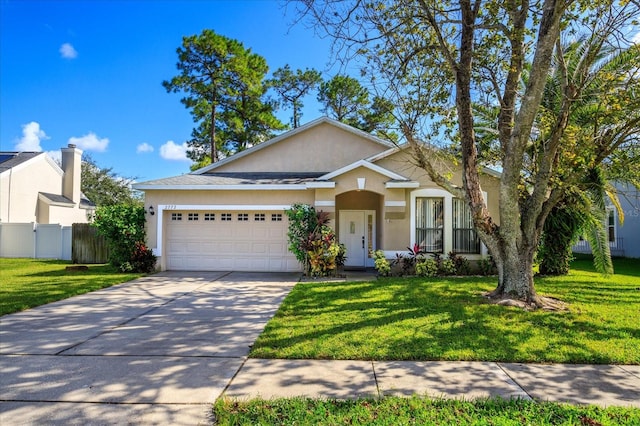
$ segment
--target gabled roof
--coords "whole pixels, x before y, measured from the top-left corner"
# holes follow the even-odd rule
[[[388,157],[398,152],[408,148],[409,146],[408,144],[404,144],[399,146],[394,146],[394,147],[380,153],[374,155],[366,159],[368,161],[374,163],[378,161]],[[486,174],[500,179],[502,177],[502,173],[496,170],[489,168],[485,166],[481,166],[480,171]]]
[[[264,149],[281,141],[292,137],[298,134],[323,124],[329,124],[345,131],[351,133],[379,144],[383,147],[390,148],[394,146],[392,143],[379,138],[368,133],[328,117],[321,117],[306,124],[275,137],[269,140],[254,146],[244,151],[238,153],[202,168],[191,173],[198,175],[207,173],[223,165],[244,157],[260,150]]]
[[[65,207],[72,207],[76,204],[72,200],[62,195],[42,192],[38,193],[40,199],[50,205],[60,206]],[[95,209],[96,205],[88,199],[84,193],[81,193],[79,207],[85,209]]]
[[[36,156],[44,154],[43,152],[0,152],[0,173],[1,173],[17,166],[36,157]]]
[[[361,167],[363,167],[388,177],[392,180],[397,181],[408,181],[409,179],[405,177],[387,169],[374,164],[366,160],[360,160],[334,171],[324,175],[318,177],[318,180],[329,180],[355,169]]]
[[[43,152],[27,152],[29,151],[20,152],[0,151],[0,174],[8,171],[12,169],[27,165],[26,163],[36,158],[40,158],[42,154],[44,159],[62,176],[63,171],[60,167],[50,156]]]

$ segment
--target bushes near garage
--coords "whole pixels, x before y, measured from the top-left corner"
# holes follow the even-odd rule
[[[150,272],[154,270],[156,262],[156,257],[150,249],[144,243],[146,235],[145,230],[145,214],[143,206],[129,205],[113,205],[100,207],[96,211],[95,218],[93,225],[97,228],[99,233],[107,239],[110,249],[110,263],[124,272]]]

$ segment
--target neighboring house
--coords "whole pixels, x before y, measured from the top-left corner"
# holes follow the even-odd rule
[[[615,256],[635,258],[640,258],[640,192],[633,185],[620,183],[615,183],[620,204],[624,214],[624,221],[620,224],[618,211],[615,206],[611,203],[607,205],[607,216],[606,221],[607,233],[611,255]],[[584,253],[591,253],[591,248],[586,240],[582,239],[573,247],[573,252]]]
[[[321,118],[239,153],[189,174],[135,184],[134,188],[144,191],[147,211],[148,243],[159,258],[161,270],[201,270],[298,271],[302,268],[288,250],[286,209],[295,203],[306,203],[330,213],[339,241],[347,246],[346,268],[373,267],[372,251],[382,249],[390,259],[414,243],[419,243],[425,250],[446,254],[452,250],[476,259],[487,252],[475,236],[466,204],[434,184],[421,169],[414,166],[409,155],[401,148],[337,121]],[[480,176],[489,210],[498,211],[498,173],[488,171]],[[461,185],[460,167],[447,168],[454,182]]]
[[[81,192],[81,151],[71,144],[66,148],[62,148],[62,168],[44,152],[0,152],[0,223],[26,223],[71,225],[75,223],[88,223],[88,216],[96,207]]]

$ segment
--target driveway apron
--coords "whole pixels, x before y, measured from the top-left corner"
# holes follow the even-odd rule
[[[247,357],[250,347],[298,279],[296,274],[241,273],[162,273],[0,318],[0,424],[208,424],[211,404],[221,393]]]

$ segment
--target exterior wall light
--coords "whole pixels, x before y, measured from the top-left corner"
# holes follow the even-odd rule
[[[155,211],[153,206],[149,206],[149,213],[151,216],[155,215]]]

